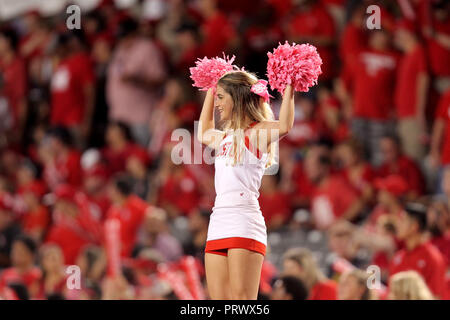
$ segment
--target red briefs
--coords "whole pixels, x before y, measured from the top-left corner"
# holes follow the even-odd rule
[[[214,240],[207,241],[206,244],[205,253],[209,253],[221,255],[226,256],[228,255],[228,249],[237,248],[241,248],[260,253],[264,256],[266,252],[266,246],[262,243],[256,240],[248,238],[238,237],[229,237],[231,238],[226,238]]]

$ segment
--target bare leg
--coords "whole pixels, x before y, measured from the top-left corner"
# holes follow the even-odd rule
[[[206,253],[205,256],[205,261],[206,277],[209,294],[212,300],[223,300],[230,299],[229,278],[228,270],[227,257],[221,255]]]
[[[235,300],[256,300],[258,292],[260,280],[262,266],[264,258],[262,254],[245,249],[237,248],[228,250],[228,267],[230,282],[231,298]]]

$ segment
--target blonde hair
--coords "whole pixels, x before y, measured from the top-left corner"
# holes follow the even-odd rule
[[[364,289],[364,290],[361,296],[360,300],[376,300],[377,298],[376,294],[375,293],[372,289],[369,289],[367,283],[369,278],[369,274],[365,271],[360,269],[354,269],[347,272],[342,275],[340,281],[341,281],[346,277],[353,277],[357,282],[360,287]]]
[[[222,126],[227,133],[233,132],[233,144],[229,153],[233,156],[233,165],[242,162],[242,151],[244,147],[244,131],[246,127],[245,119],[246,115],[252,122],[258,122],[270,120],[274,120],[274,115],[269,104],[265,102],[262,98],[251,91],[251,87],[258,82],[258,78],[253,74],[243,70],[228,72],[218,81],[218,85],[220,86],[231,96],[233,103],[231,114],[231,119],[223,122]],[[271,148],[269,148],[268,155],[267,167],[271,166],[274,162],[274,156]]]
[[[306,286],[310,289],[317,283],[326,279],[325,275],[321,271],[318,266],[316,260],[311,251],[305,248],[291,248],[284,254],[283,259],[286,260],[291,260],[299,264],[303,271],[305,275],[304,279],[302,279]]]
[[[433,295],[427,286],[424,280],[421,275],[417,271],[408,271],[400,272],[392,276],[390,280],[390,300],[433,300],[435,299]]]

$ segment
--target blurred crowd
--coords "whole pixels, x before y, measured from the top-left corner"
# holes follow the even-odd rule
[[[318,85],[307,93],[296,94],[295,124],[291,132],[279,143],[279,171],[263,178],[259,201],[270,233],[317,231],[326,236],[329,250],[337,257],[330,268],[317,264],[314,250],[299,246],[285,251],[280,264],[270,260],[270,241],[261,279],[260,299],[450,299],[450,2],[443,0],[373,1],[317,0],[141,0],[129,8],[118,8],[112,0],[102,0],[96,9],[81,14],[81,29],[67,30],[66,13],[44,18],[35,10],[0,24],[0,295],[4,299],[182,299],[186,287],[193,297],[208,297],[204,279],[203,258],[209,215],[215,199],[213,166],[193,161],[198,141],[184,141],[192,152],[191,163],[176,164],[171,160],[173,130],[181,127],[194,135],[194,121],[198,119],[204,94],[192,87],[189,70],[198,58],[236,54],[236,64],[265,78],[268,51],[285,41],[315,44],[324,62]],[[120,223],[120,258],[114,258],[114,244],[108,245],[108,221],[114,219]],[[379,28],[369,29],[367,7],[376,4],[380,10]],[[79,266],[79,288],[67,284],[73,280],[65,267]],[[274,92],[271,104],[275,114],[279,111],[280,97]],[[200,277],[201,286],[195,286],[195,274]],[[376,266],[373,273],[367,272],[367,266]],[[360,258],[361,249],[370,253]],[[119,262],[119,272],[112,267]]]

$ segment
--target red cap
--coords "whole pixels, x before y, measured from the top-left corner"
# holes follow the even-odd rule
[[[375,187],[379,190],[384,190],[396,196],[401,196],[405,194],[408,190],[408,184],[404,178],[399,175],[389,175],[388,177],[375,179],[375,184],[374,182]]]

